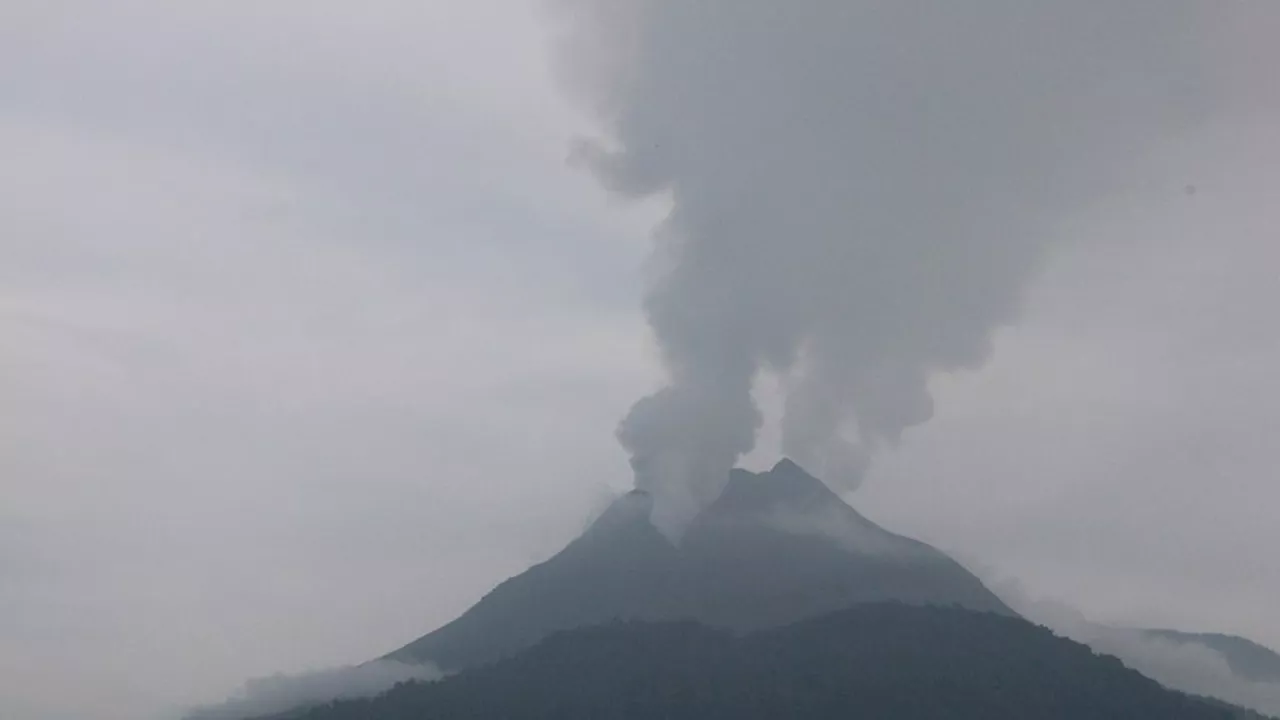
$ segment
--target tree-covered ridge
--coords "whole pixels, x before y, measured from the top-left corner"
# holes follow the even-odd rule
[[[1171,691],[1110,658],[1017,618],[952,608],[873,603],[779,628],[738,637],[694,623],[619,622],[558,633],[516,656],[436,682],[403,684],[376,698],[336,702],[300,713],[305,720],[518,720],[734,719],[863,717],[902,720],[1026,719],[1129,720],[1136,718],[1203,720],[1246,717],[1240,711]]]

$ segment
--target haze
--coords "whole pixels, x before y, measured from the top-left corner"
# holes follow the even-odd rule
[[[633,402],[665,385],[662,357],[641,312],[651,231],[671,207],[667,196],[625,202],[602,188],[571,148],[613,142],[555,50],[575,1],[550,9],[533,2],[211,2],[9,0],[0,18],[0,403],[0,716],[37,720],[169,717],[175,708],[223,699],[248,678],[363,662],[451,618],[500,580],[557,551],[609,497],[632,486],[632,470],[613,433]],[[851,503],[881,524],[938,545],[992,581],[1016,578],[1024,593],[1074,606],[1099,623],[1235,632],[1279,648],[1278,485],[1272,448],[1280,421],[1280,293],[1274,201],[1280,179],[1275,5],[1207,2],[1191,5],[1213,29],[1216,96],[1193,122],[1151,133],[1149,153],[1122,157],[1123,171],[1037,225],[1047,251],[1019,286],[1019,310],[992,324],[987,362],[930,377],[934,416],[881,445]],[[764,424],[747,466],[770,466],[783,446],[781,381],[769,375],[755,389]]]

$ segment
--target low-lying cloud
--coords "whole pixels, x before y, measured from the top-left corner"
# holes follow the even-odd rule
[[[187,715],[186,720],[241,720],[269,715],[303,707],[339,700],[377,695],[402,682],[430,680],[441,677],[440,671],[432,665],[382,660],[356,666],[342,667],[295,675],[277,675],[249,680],[237,696],[219,705],[197,709]]]
[[[1058,634],[1087,645],[1097,652],[1116,657],[1129,667],[1171,688],[1192,694],[1211,697],[1271,715],[1280,715],[1280,683],[1251,680],[1235,673],[1222,653],[1202,644],[1169,640],[1139,629],[1111,627],[1091,621],[1082,613],[1058,601],[1030,596],[1014,581],[1003,581],[988,584],[1004,602],[1028,620],[1044,626]]]

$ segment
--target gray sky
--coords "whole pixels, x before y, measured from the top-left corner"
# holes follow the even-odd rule
[[[224,696],[248,677],[363,661],[449,620],[495,583],[554,552],[631,473],[613,430],[632,402],[663,380],[640,308],[649,230],[662,213],[661,201],[620,202],[566,161],[573,138],[595,131],[551,77],[547,26],[531,2],[130,1],[106,4],[17,0],[0,7],[0,348],[0,717],[133,719]],[[1067,239],[1031,287],[1019,324],[999,331],[985,368],[933,379],[935,414],[879,458],[851,501],[876,520],[953,552],[981,572],[1080,608],[1096,620],[1239,632],[1280,648],[1274,597],[1280,597],[1280,485],[1269,449],[1280,422],[1280,289],[1273,195],[1280,186],[1280,137],[1267,110],[1280,95],[1259,68],[1274,67],[1275,12],[1223,29],[1225,75],[1261,102],[1224,111],[1159,143],[1113,190],[1050,228]],[[750,463],[770,464],[778,444],[776,394],[762,388],[766,427]]]

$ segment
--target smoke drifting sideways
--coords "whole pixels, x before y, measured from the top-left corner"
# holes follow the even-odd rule
[[[361,665],[323,670],[297,675],[277,675],[248,681],[237,696],[218,705],[195,709],[185,714],[183,720],[237,720],[270,716],[338,700],[377,695],[402,682],[434,680],[443,677],[441,673],[431,664],[410,664],[385,660],[380,660]]]
[[[995,330],[1016,320],[1021,295],[1056,241],[1055,223],[1109,191],[1153,144],[1196,126],[1224,103],[1211,40],[1232,4],[1173,0],[1137,0],[1120,4],[1028,3],[1021,0],[928,1],[743,0],[558,0],[564,23],[563,64],[567,85],[599,118],[603,137],[574,149],[608,189],[626,198],[665,197],[671,210],[657,231],[645,309],[669,376],[669,385],[634,404],[617,433],[631,455],[637,486],[655,494],[654,523],[673,534],[718,493],[737,458],[753,448],[762,417],[751,392],[760,372],[777,373],[785,393],[781,432],[784,453],[841,490],[857,488],[875,451],[933,414],[928,382],[934,373],[982,366]]]
[[[1280,683],[1245,677],[1234,671],[1223,654],[1205,645],[1168,640],[1140,630],[1107,626],[1090,621],[1083,614],[1067,605],[1050,599],[1030,597],[1015,580],[1004,580],[986,583],[1002,600],[1027,620],[1048,628],[1057,634],[1087,645],[1097,652],[1118,658],[1127,666],[1168,687],[1196,695],[1211,697],[1273,716],[1280,716]]]

